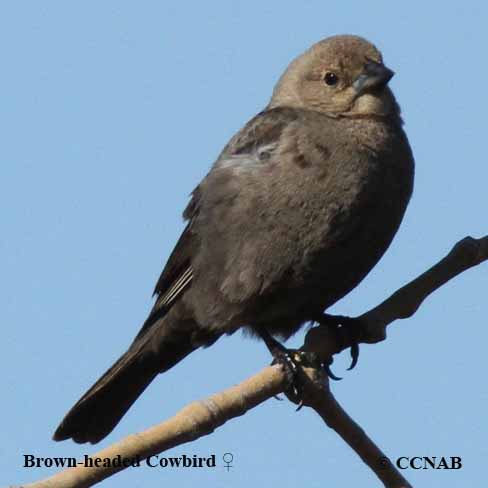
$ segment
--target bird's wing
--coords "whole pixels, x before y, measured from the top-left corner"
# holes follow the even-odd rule
[[[224,149],[214,168],[231,167],[243,162],[261,163],[270,157],[286,125],[297,117],[294,112],[289,110],[276,109],[269,111],[265,111],[257,115],[239,132],[234,137]],[[194,220],[198,217],[202,195],[200,185],[192,193],[192,197],[183,214],[188,223],[170,256],[156,284],[154,294],[158,297],[154,308],[168,308],[188,287],[192,283],[193,271],[191,264],[197,241],[193,226]],[[229,200],[235,197],[236,192],[229,192],[227,196]]]
[[[257,115],[232,138],[208,174],[192,194],[192,198],[183,215],[188,223],[163,270],[155,288],[156,301],[149,317],[136,338],[136,340],[188,290],[197,275],[201,281],[209,282],[209,290],[214,282],[214,289],[219,288],[226,294],[225,288],[234,275],[228,268],[234,260],[237,272],[241,266],[246,267],[246,245],[242,238],[250,229],[237,230],[242,236],[237,236],[235,227],[244,216],[234,216],[233,212],[239,212],[239,205],[246,200],[246,182],[245,173],[249,171],[265,177],[266,168],[278,163],[277,149],[282,146],[283,133],[296,121],[298,116],[296,110],[283,108],[266,110]],[[253,269],[257,281],[263,282],[263,274],[269,273],[271,280],[278,273],[283,273],[286,262],[277,265],[279,269],[270,269],[265,266],[257,270],[258,262],[249,262],[249,269]],[[248,215],[248,223],[254,222],[259,227],[259,214]],[[254,213],[259,209],[260,202],[256,202],[256,206],[246,208]],[[300,151],[296,156],[303,159]],[[229,291],[229,295],[233,295],[235,291]],[[302,164],[303,160],[296,163]]]
[[[188,221],[186,226],[170,256],[156,284],[153,294],[157,297],[151,312],[134,340],[134,343],[139,340],[154,323],[160,318],[165,315],[168,310],[185,291],[190,286],[193,276],[193,270],[191,264],[191,260],[194,247],[196,243],[192,228],[194,216],[198,213],[199,192],[197,187],[193,193],[190,201],[184,213],[184,218]]]

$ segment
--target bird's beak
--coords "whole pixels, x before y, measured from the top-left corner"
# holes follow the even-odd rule
[[[358,95],[371,90],[383,88],[390,80],[394,76],[394,72],[382,64],[370,60],[364,67],[363,71],[356,79],[353,83],[353,87]]]

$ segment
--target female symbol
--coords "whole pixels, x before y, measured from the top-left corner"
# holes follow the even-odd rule
[[[224,453],[223,458],[224,463],[226,463],[226,466],[224,466],[227,470],[228,472],[232,466],[231,464],[233,460],[233,454],[231,453]]]

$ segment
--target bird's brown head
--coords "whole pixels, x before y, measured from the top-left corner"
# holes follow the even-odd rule
[[[380,116],[397,114],[399,110],[388,84],[394,73],[383,64],[382,55],[374,45],[362,38],[350,35],[341,35],[325,39],[317,43],[291,63],[275,87],[269,107],[287,106],[305,108],[335,115],[375,115]]]

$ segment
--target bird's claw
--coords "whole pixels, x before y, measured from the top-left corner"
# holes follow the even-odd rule
[[[350,349],[351,359],[351,363],[349,367],[346,369],[351,370],[357,365],[359,357],[359,343],[356,341],[354,341],[351,346]]]
[[[359,357],[359,339],[361,323],[359,319],[342,316],[337,316],[324,314],[315,321],[319,324],[331,328],[336,333],[337,341],[340,345],[340,349],[343,349],[344,344],[350,344],[351,363],[347,370],[352,370],[357,365]],[[331,379],[338,380],[343,379],[334,375],[331,370],[332,359],[324,367],[328,375]]]
[[[332,363],[332,357],[330,361],[328,364],[324,364],[324,368],[326,372],[328,377],[331,379],[338,381],[342,380],[342,377],[339,377],[335,375],[332,371],[330,367]]]
[[[301,397],[302,390],[298,376],[298,367],[293,356],[294,350],[289,350],[283,347],[284,348],[278,351],[274,351],[274,358],[271,364],[280,364],[283,366],[288,382],[290,386],[290,392],[293,398],[300,399]]]
[[[290,350],[285,347],[275,339],[264,329],[263,329],[258,332],[274,358],[271,364],[275,364],[280,363],[283,367],[290,387],[289,396],[297,400],[301,399],[302,394],[302,390],[298,376],[299,368],[297,364],[300,360],[301,351]]]

